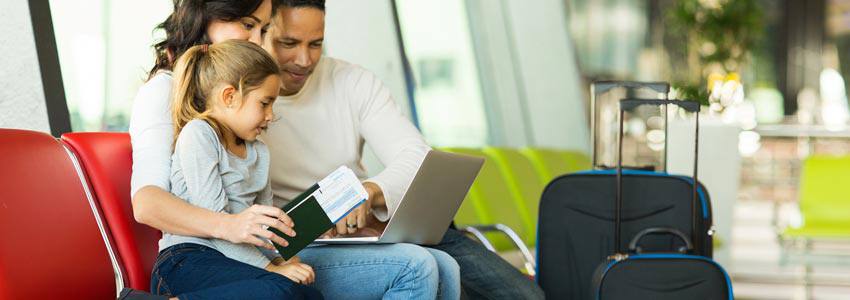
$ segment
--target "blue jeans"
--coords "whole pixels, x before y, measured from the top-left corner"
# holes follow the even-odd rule
[[[544,294],[541,288],[533,281],[528,278],[496,254],[488,250],[479,243],[472,240],[456,229],[449,228],[440,244],[429,247],[441,250],[453,257],[460,267],[460,275],[464,298],[475,299],[544,299]]]
[[[205,246],[189,243],[185,243],[172,246],[161,251],[158,256],[152,274],[151,293],[177,297],[182,300],[199,299],[322,299],[322,295],[315,289],[295,283],[284,276],[228,258],[216,250]]]
[[[316,274],[316,281],[312,286],[321,291],[329,299],[433,299],[460,299],[460,276],[458,266],[452,257],[441,251],[410,244],[370,244],[368,245],[328,245],[307,247],[298,254],[302,262],[311,266]]]

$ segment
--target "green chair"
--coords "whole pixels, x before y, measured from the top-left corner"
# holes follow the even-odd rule
[[[495,160],[481,150],[466,148],[442,148],[438,150],[462,154],[484,157],[486,161],[454,219],[456,224],[462,230],[473,235],[479,240],[491,251],[500,252],[504,255],[510,255],[513,250],[518,249],[526,274],[534,277],[535,271],[535,261],[533,256],[523,240],[528,240],[527,235],[524,239],[521,234],[528,235],[523,215],[528,214],[519,211],[518,204],[521,200],[516,200],[498,166]]]
[[[516,201],[513,199],[513,195],[495,162],[486,154],[482,150],[466,148],[443,148],[442,151],[485,157],[485,163],[472,186],[466,198],[462,204],[454,220],[459,227],[486,225],[503,224],[511,228],[521,239],[525,240],[527,231],[523,217],[517,211]],[[515,249],[514,243],[507,235],[494,232],[488,232],[483,235],[487,238],[483,241],[485,245],[489,242],[495,250],[500,251]]]
[[[506,181],[516,203],[517,211],[521,216],[527,231],[524,235],[526,244],[530,246],[534,246],[536,242],[536,232],[539,203],[542,192],[545,186],[538,175],[537,171],[531,161],[518,150],[506,148],[492,147],[487,147],[483,150],[495,162]]]
[[[832,251],[826,252],[816,250],[814,242],[827,241],[831,243],[850,243],[850,171],[850,156],[831,157],[827,156],[811,156],[804,161],[800,177],[799,192],[799,209],[803,219],[802,226],[785,228],[779,235],[781,247],[780,265],[788,264],[791,260],[804,266],[803,283],[807,294],[810,295],[813,287],[812,264],[828,265],[846,264],[848,256],[844,253]]]
[[[546,184],[555,178],[561,175],[591,169],[592,165],[590,158],[586,155],[582,153],[574,151],[561,150],[541,148],[524,148],[521,151],[532,163],[541,181]]]
[[[803,225],[797,228],[789,227],[781,234],[786,238],[846,239],[850,239],[850,156],[833,157],[825,156],[812,156],[804,161],[800,179],[799,200],[799,208],[803,218]]]

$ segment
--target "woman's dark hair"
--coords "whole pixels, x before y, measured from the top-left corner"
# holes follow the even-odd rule
[[[210,21],[218,20],[228,22],[237,20],[251,15],[265,0],[174,0],[174,11],[165,21],[157,26],[155,30],[165,30],[166,36],[164,40],[154,44],[155,57],[155,63],[149,74],[149,78],[154,76],[159,70],[171,70],[178,57],[191,47],[195,45],[211,43],[205,32]],[[277,6],[275,0],[272,7]]]

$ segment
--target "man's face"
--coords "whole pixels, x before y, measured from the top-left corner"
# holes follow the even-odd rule
[[[273,18],[272,27],[267,35],[264,46],[276,59],[281,71],[281,95],[292,95],[299,92],[316,66],[321,56],[322,52],[324,33],[324,12],[318,9],[309,7],[301,7],[297,8],[281,7]]]

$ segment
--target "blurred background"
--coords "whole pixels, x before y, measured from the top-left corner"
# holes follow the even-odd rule
[[[475,149],[493,147],[517,149],[531,147],[561,150],[592,157],[591,84],[597,80],[663,81],[672,83],[671,97],[701,101],[706,107],[701,116],[705,122],[700,175],[712,194],[715,217],[717,258],[731,274],[738,299],[850,299],[850,174],[850,139],[847,78],[850,74],[850,0],[440,0],[328,0],[325,54],[357,63],[376,73],[392,91],[397,103],[435,147]],[[164,35],[152,29],[172,11],[172,0],[91,0],[82,5],[79,1],[49,0],[72,129],[76,131],[127,131],[132,101],[153,63],[152,44]],[[627,128],[634,143],[648,144],[648,152],[632,154],[636,162],[654,159],[661,150],[650,143],[669,142],[665,163],[670,171],[688,174],[692,150],[683,144],[690,139],[674,130],[659,139],[652,139],[653,121],[629,121]]]

